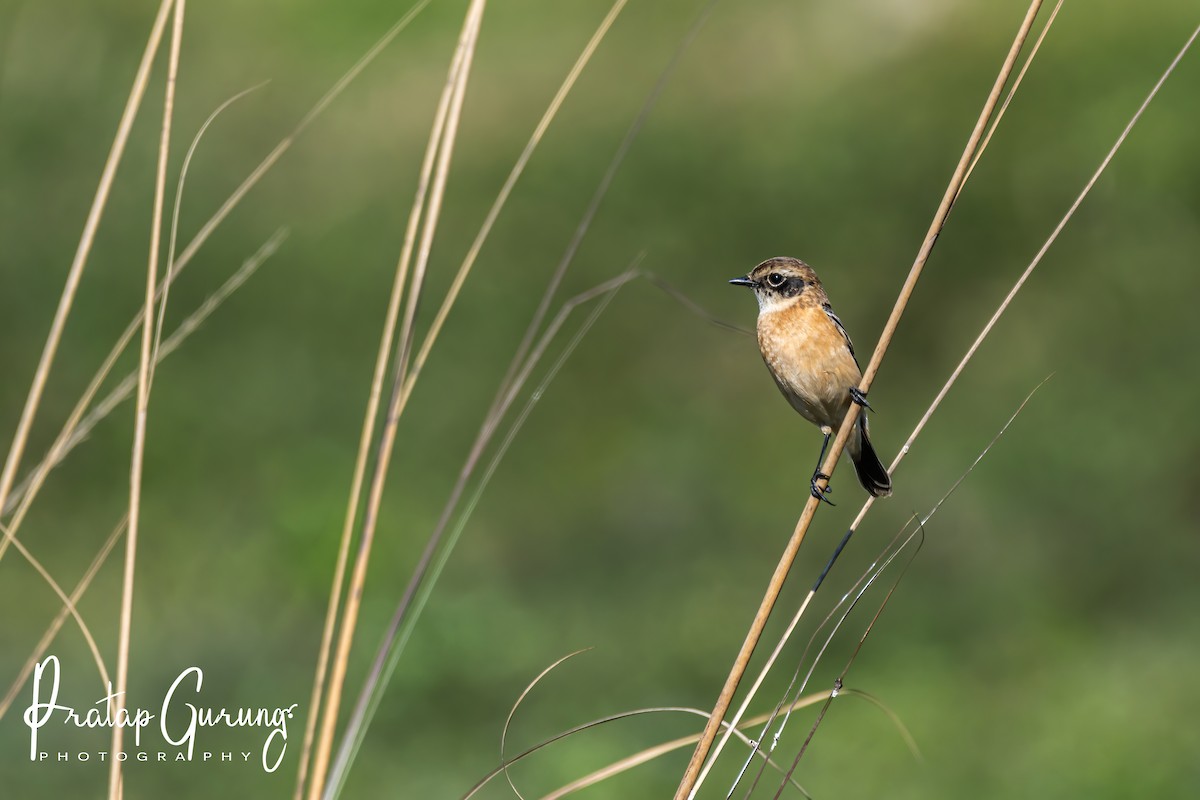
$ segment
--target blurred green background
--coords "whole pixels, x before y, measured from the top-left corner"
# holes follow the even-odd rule
[[[753,709],[767,711],[782,693],[816,624],[912,513],[929,510],[1038,382],[1053,377],[927,528],[922,548],[845,681],[880,698],[909,727],[924,756],[915,760],[885,714],[850,696],[836,702],[795,775],[815,797],[1195,797],[1200,788],[1198,524],[1200,217],[1200,53],[1189,54],[896,474],[897,494],[870,514]],[[346,787],[345,797],[458,797],[497,763],[504,718],[527,682],[570,650],[594,648],[557,669],[525,701],[509,733],[509,754],[586,720],[641,706],[711,706],[804,500],[819,438],[777,395],[750,338],[711,325],[644,280],[624,287],[537,406],[470,522],[397,670]],[[436,0],[303,135],[209,242],[172,292],[169,331],[281,225],[292,231],[280,252],[158,371],[150,415],[129,703],[153,708],[181,669],[201,665],[209,704],[299,706],[283,768],[269,776],[253,763],[131,765],[126,797],[290,797],[326,599],[381,322],[425,140],[466,1]],[[794,254],[815,265],[862,355],[870,352],[1025,7],[1020,2],[721,2],[683,57],[617,176],[559,294],[560,301],[618,273],[635,258],[723,321],[752,326],[753,300],[724,282],[771,255]],[[1196,22],[1194,2],[1068,4],[955,210],[871,392],[877,448],[889,460],[1011,283],[1029,261]],[[402,421],[349,680],[349,704],[538,298],[625,131],[703,3],[631,0],[547,135],[490,238]],[[0,426],[10,440],[155,9],[153,2],[5,1],[0,8]],[[172,165],[211,110],[238,91],[271,80],[217,120],[198,152],[181,211],[183,242],[333,83],[407,9],[407,4],[213,1],[188,5]],[[427,322],[527,136],[609,3],[511,0],[487,8],[421,319]],[[160,58],[57,360],[24,465],[40,456],[142,297],[163,78]],[[19,534],[63,585],[73,586],[125,508],[133,410],[127,403],[58,469]],[[576,736],[512,770],[519,788],[534,797],[644,746],[699,730],[700,720],[675,714],[636,718]],[[0,724],[0,779],[5,797],[102,796],[107,773],[100,763],[29,763],[28,686]],[[12,550],[0,563],[0,673],[7,688],[59,605],[35,572]],[[864,495],[843,467],[798,560],[768,641],[803,596]],[[115,551],[80,606],[113,666],[122,549]],[[68,624],[50,649],[64,661],[63,697],[83,708],[104,695],[80,633]],[[690,747],[585,793],[610,798],[671,796]],[[817,668],[810,688],[828,688],[881,600],[887,579],[848,621]],[[44,729],[43,739],[71,753],[108,749],[107,732]],[[199,750],[256,750],[257,731],[201,731]],[[778,754],[789,763],[813,718],[794,717]],[[704,796],[721,796],[738,755],[730,753]],[[483,797],[513,796],[499,781]]]

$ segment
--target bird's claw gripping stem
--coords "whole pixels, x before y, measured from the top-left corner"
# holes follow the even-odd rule
[[[872,411],[873,413],[874,410],[867,401],[865,392],[864,393],[856,387],[850,387],[849,392],[851,398],[855,403]]]

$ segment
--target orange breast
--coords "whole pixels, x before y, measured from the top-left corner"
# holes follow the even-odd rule
[[[858,384],[862,376],[840,332],[820,307],[797,305],[761,314],[758,321],[758,338],[763,357],[783,394],[800,414],[818,426],[838,427],[850,404],[849,389]]]

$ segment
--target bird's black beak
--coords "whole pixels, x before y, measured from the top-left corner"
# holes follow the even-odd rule
[[[742,276],[744,277],[737,277],[729,280],[730,284],[755,288],[759,287],[759,282],[753,280],[748,277]]]

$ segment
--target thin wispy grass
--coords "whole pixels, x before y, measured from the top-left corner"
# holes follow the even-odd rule
[[[757,760],[760,769],[746,794],[748,798],[769,766],[781,774],[780,788],[791,785],[806,797],[810,796],[793,778],[795,766],[805,749],[801,748],[787,771],[770,758],[793,711],[820,705],[820,712],[805,741],[806,747],[833,699],[840,696],[855,696],[867,701],[885,713],[915,758],[922,758],[917,743],[898,715],[872,694],[844,685],[850,669],[915,556],[927,524],[1007,432],[1043,384],[1045,380],[1033,388],[979,453],[925,515],[908,521],[829,612],[824,622],[814,631],[798,663],[797,670],[778,704],[770,711],[745,720],[739,718],[722,722],[723,741],[736,736],[746,748],[747,757],[727,795],[732,796],[750,766]],[[830,689],[803,694],[819,660],[865,595],[903,553],[909,553],[901,572],[893,580]],[[587,650],[580,650],[564,656],[547,667],[520,693],[503,726],[501,736],[501,764],[473,786],[463,797],[468,800],[498,775],[508,776],[508,768],[554,743],[600,725],[634,716],[675,712],[689,713],[707,719],[708,713],[688,708],[650,708],[616,714],[573,727],[530,747],[511,759],[504,756],[505,744],[515,713],[539,682],[558,666]],[[541,800],[558,800],[679,749],[699,742],[701,733],[654,745],[611,763],[545,795]],[[819,635],[828,627],[821,644],[810,663],[808,655]],[[763,726],[757,739],[747,736],[744,731],[755,726]],[[783,716],[778,731],[768,737],[770,727]],[[799,676],[806,663],[810,666],[802,681]],[[514,792],[521,795],[509,777]]]
[[[131,130],[145,93],[154,60],[163,35],[173,0],[163,0],[152,27],[98,185],[45,343],[0,477],[0,509],[4,509],[22,459],[68,318],[99,227],[116,174],[122,160]],[[7,533],[0,545],[0,559],[8,546]]]
[[[9,545],[11,532],[15,532],[50,470],[102,419],[138,385],[139,404],[137,419],[144,420],[153,366],[168,355],[213,309],[277,248],[282,237],[279,233],[225,287],[166,341],[161,340],[163,314],[171,281],[187,266],[210,236],[295,142],[297,138],[383,50],[430,1],[420,0],[356,62],[252,171],[201,228],[177,257],[178,216],[183,182],[196,142],[188,152],[172,221],[166,278],[147,297],[146,304],[115,346],[79,402],[41,465],[29,475],[14,499],[10,493],[57,347],[138,108],[173,4],[164,0],[158,13],[105,167],[58,309],[0,480],[0,510],[15,513],[0,542],[0,558]],[[124,381],[90,413],[86,412],[115,364],[142,325],[144,347],[136,379]],[[119,649],[123,660],[127,658],[129,617],[136,535],[133,531],[127,542],[126,577]],[[150,279],[154,279],[161,221],[164,154],[160,155],[160,177],[156,184]],[[111,536],[76,589],[76,595],[83,592],[116,540]],[[168,64],[168,102],[163,114],[168,120],[178,66],[177,48]],[[140,463],[135,463],[131,471],[131,505],[137,506],[137,485],[140,481]],[[28,663],[0,710],[2,716],[28,672]],[[36,649],[36,653],[43,652],[62,622],[56,621]],[[145,332],[152,329],[150,358],[145,353]],[[110,780],[110,795],[119,791],[119,777]],[[146,312],[160,302],[158,321]],[[134,443],[134,462],[139,462],[142,445]],[[205,122],[202,132],[234,97]],[[114,730],[114,745],[119,745],[120,728]],[[169,130],[164,124],[164,148]],[[119,767],[113,760],[113,776]]]
[[[331,586],[309,707],[315,711],[308,715],[293,796],[298,800],[303,794],[320,714],[316,712],[326,694],[326,678],[340,612],[348,559],[379,414],[379,409],[404,295],[412,253],[426,209],[429,188],[442,139],[452,94],[451,86],[448,82],[439,100],[419,176],[385,316],[359,444]],[[450,76],[455,76],[461,61],[451,63]]]
[[[112,719],[120,721],[127,705],[133,609],[138,542],[141,531],[141,497],[153,361],[152,354],[156,328],[153,310],[158,288],[158,270],[175,95],[182,42],[185,0],[175,0],[171,41],[168,59],[164,104],[152,210],[150,245],[146,277],[145,313],[143,318],[141,347],[139,357],[133,445],[129,475],[129,502],[125,541],[125,553],[120,610],[115,693],[110,704]],[[109,800],[120,800],[123,794],[122,777],[123,760],[114,756],[123,752],[124,725],[112,725],[109,778]]]
[[[1030,277],[1110,163],[1152,101],[1200,33],[1197,27],[1164,71],[1126,125],[1091,176],[1034,257],[1011,287],[921,416],[889,467],[889,472],[893,474],[912,449],[920,435],[954,385]],[[860,526],[876,498],[867,497],[825,568],[788,626],[776,649],[763,668],[734,717],[734,723],[744,713],[770,667],[795,628],[808,604],[851,537]]]
[[[469,800],[496,778],[513,766],[557,742],[594,728],[621,720],[648,715],[660,715],[666,713],[680,713],[707,719],[708,713],[696,708],[667,706],[637,709],[613,714],[572,727],[542,741],[509,758],[482,778],[463,796],[461,800]],[[609,765],[543,796],[542,800],[550,800],[563,797],[594,785],[602,781],[659,757],[697,742],[700,735],[694,734],[647,748]],[[804,698],[800,702],[808,706],[827,698],[827,692],[820,692]],[[740,731],[735,731],[735,735],[749,746],[750,740]],[[756,718],[745,722],[746,727],[760,723],[762,719]],[[800,785],[792,782],[793,787],[805,792]]]
[[[387,418],[391,422],[402,414],[426,359],[480,252],[515,185],[578,78],[627,2],[617,0],[582,50],[534,130],[502,186],[425,335],[416,361],[407,369],[415,334],[414,318],[435,228],[428,224],[422,236],[417,265],[401,331],[397,369],[399,392],[394,391]],[[377,657],[343,739],[338,768],[329,784],[340,784],[339,774],[357,746],[365,717],[382,670],[383,661],[414,592],[428,568],[432,554],[478,458],[495,427],[497,408],[504,393],[502,387],[484,425],[490,430],[473,448],[440,522],[430,540],[403,597],[385,645]],[[404,275],[415,235],[421,200],[414,205],[406,238],[377,362],[376,375],[360,444],[359,462],[347,512],[326,624],[326,637],[332,636],[334,609],[341,591],[341,576],[345,570],[343,553],[348,551],[360,487],[381,384]],[[435,117],[434,132],[422,171],[421,187],[426,184],[444,117],[440,111]],[[377,461],[375,484],[380,488],[368,498],[368,520],[382,493],[382,481],[386,474]],[[326,638],[322,647],[313,694],[323,677],[329,644]],[[305,777],[307,745],[302,752],[297,792]],[[447,161],[439,181],[443,186]],[[418,188],[418,197],[423,196],[424,189]]]
[[[834,697],[857,696],[878,708],[889,718],[912,755],[918,760],[922,758],[918,745],[901,718],[882,701],[865,691],[845,686],[845,680],[862,647],[914,558],[926,525],[1006,433],[1045,381],[1035,386],[961,474],[926,514],[909,520],[851,586],[814,632],[799,658],[796,671],[773,710],[747,719],[738,718],[721,722],[724,733],[721,742],[735,736],[746,748],[747,757],[727,795],[732,796],[751,765],[757,762],[760,766],[745,796],[749,797],[769,766],[781,775],[780,787],[789,786],[809,796],[792,774],[802,748],[788,771],[771,759],[792,712],[817,705],[822,708],[806,740],[810,741]],[[818,662],[865,595],[904,552],[909,554],[902,571],[894,578],[833,684],[832,688],[804,694]],[[695,709],[673,708],[654,708],[622,713],[579,725],[543,741],[512,758],[504,758],[504,742],[518,707],[524,702],[536,684],[565,661],[585,651],[581,650],[560,659],[541,672],[520,694],[502,728],[501,763],[463,796],[467,800],[514,764],[567,737],[628,716],[680,711],[707,718],[708,714]],[[699,741],[699,733],[649,747],[613,762],[543,796],[540,800],[557,800]],[[747,736],[745,730],[762,725],[758,737]],[[810,661],[809,656],[819,638],[821,643]],[[769,728],[783,718],[773,736]],[[799,673],[808,665],[803,680]]]
[[[867,394],[928,259],[964,183],[972,161],[1041,6],[1041,0],[1033,0],[1018,30],[979,115],[914,262],[903,284],[858,388],[863,394]],[[801,515],[768,585],[766,592],[718,698],[702,736],[687,766],[675,795],[675,800],[694,797],[697,781],[722,721],[731,703],[819,505],[818,495],[831,478],[827,477],[818,482]],[[820,469],[822,475],[831,476],[858,418],[860,407],[852,403]]]
[[[326,798],[337,796],[381,693],[397,663],[404,644],[439,573],[440,566],[427,578],[429,568],[470,478],[502,420],[561,323],[574,307],[599,295],[605,296],[566,351],[572,350],[617,289],[636,275],[631,271],[565,303],[555,321],[546,329],[537,348],[530,352],[555,295],[621,164],[678,64],[683,53],[705,23],[716,3],[712,0],[697,15],[661,73],[612,158],[546,288],[489,409],[448,500],[414,570],[374,660],[343,739],[336,764],[326,788]],[[574,83],[625,4],[617,0],[577,60],[543,116],[501,190],[456,275],[393,404],[388,420],[400,417],[435,340],[506,198]],[[511,429],[476,493],[476,499],[529,410],[529,405]],[[440,556],[439,566],[445,563],[475,501],[471,502]],[[419,591],[422,598],[414,610],[409,612]],[[406,362],[402,345],[400,371]],[[560,358],[551,375],[562,365]],[[533,394],[535,403],[540,389]]]
[[[700,709],[684,707],[653,707],[621,712],[578,725],[547,738],[511,757],[504,756],[507,735],[517,711],[540,681],[568,660],[588,651],[584,649],[564,656],[543,670],[518,696],[503,726],[501,740],[501,763],[481,779],[462,797],[468,800],[500,775],[509,776],[509,769],[555,743],[587,731],[621,720],[644,716],[683,713],[706,719],[708,714]],[[541,796],[541,800],[559,800],[698,742],[701,734],[691,734],[644,748],[608,764]],[[861,698],[882,711],[892,723],[915,757],[920,757],[912,735],[897,714],[869,693],[848,688],[842,694]],[[749,749],[754,750],[758,743],[744,733],[746,729],[769,722],[772,716],[780,712],[778,708],[773,712],[745,720],[735,729],[729,721],[722,724]],[[789,713],[819,704],[828,698],[829,692],[824,690],[793,699],[783,710]],[[765,753],[756,752],[764,768],[771,767],[781,774],[784,770]],[[790,778],[785,781],[807,798],[811,795],[797,782]],[[522,796],[511,779],[510,786],[517,795]]]
[[[45,456],[10,493],[4,514],[12,513],[0,551],[1,556],[19,528],[50,473],[104,419],[120,404],[131,396],[138,383],[138,370],[128,375],[93,407],[96,396],[142,323],[143,308],[131,321],[89,383]],[[210,126],[228,106],[254,89],[248,89],[225,101],[209,116],[194,136],[183,163],[176,191],[166,274],[158,289],[161,298],[151,361],[151,370],[172,353],[277,250],[287,234],[286,229],[278,231],[220,287],[183,321],[165,341],[161,339],[168,288],[179,272],[173,268],[179,215],[189,166],[200,142]],[[127,514],[105,541],[71,594],[36,645],[0,703],[0,720],[4,717],[22,686],[43,656],[68,616],[79,617],[75,606],[112,550],[128,522]],[[102,661],[97,665],[106,691],[109,680]]]
[[[109,673],[92,631],[80,614],[76,605],[76,593],[82,593],[77,589],[70,597],[40,561],[26,548],[18,537],[9,533],[8,537],[11,544],[59,598],[63,604],[61,619],[65,621],[68,616],[74,620],[91,653],[100,679],[101,687],[107,692],[110,682]],[[15,693],[20,687],[28,673],[24,673],[19,684],[15,685],[10,697],[5,698],[3,706],[6,709]],[[37,659],[31,659],[27,670],[32,671],[34,662],[40,658],[40,654]],[[112,536],[110,540],[114,545],[117,537]],[[0,530],[7,531],[6,526],[0,525]],[[111,543],[105,551],[105,556],[111,548]]]
[[[855,607],[869,588],[898,557],[916,542],[918,549],[924,540],[926,527],[947,500],[952,496],[1008,431],[1035,395],[1050,378],[1046,378],[1031,390],[999,429],[925,515],[914,516],[896,535],[890,543],[841,598],[814,632],[799,659],[788,688],[766,722],[730,793],[734,791],[755,756],[753,750],[763,748],[766,742],[768,755],[775,751],[789,720],[787,695],[800,695],[806,690],[818,664]],[[829,704],[841,691],[850,669],[860,652],[866,640],[917,553],[914,548],[900,574],[891,584],[843,667],[834,680],[834,687],[793,762],[791,775],[823,719]],[[771,662],[779,655],[799,620],[801,614],[797,614],[779,641],[772,655]],[[829,630],[810,662],[808,655],[821,632],[828,625]],[[920,757],[914,742],[909,735],[905,740],[916,756]],[[750,796],[763,773],[761,768],[746,796]],[[782,713],[783,717],[773,735],[766,734]],[[761,671],[764,676],[772,666],[769,662]],[[802,680],[798,680],[807,662],[808,668]],[[838,620],[829,626],[836,614]]]
[[[0,514],[8,514],[14,505],[11,490],[44,386],[71,303],[90,249],[131,127],[170,11],[170,0],[166,0],[160,9],[104,170],[51,332],[6,462],[4,476],[0,478]],[[211,236],[301,136],[341,94],[395,39],[432,0],[418,0],[305,114],[295,126],[251,171],[205,222],[182,250],[176,253],[179,194],[172,226],[168,275],[161,285],[158,298],[161,305],[163,293],[192,261]],[[143,306],[118,340],[64,427],[71,428],[78,422],[117,360],[126,350],[142,324]],[[189,150],[180,182],[180,189],[200,137],[219,114],[233,102],[258,87],[252,87],[225,101],[206,121]],[[0,559],[9,545],[5,539],[0,541]]]
[[[66,458],[72,450],[87,438],[95,427],[133,394],[137,384],[137,370],[127,375],[101,399],[93,405],[99,390],[110,375],[122,349],[118,342],[95,374],[45,456],[13,491],[9,498],[14,505],[9,525],[11,531],[17,530],[52,470]],[[155,349],[154,362],[156,366],[172,354],[235,292],[278,250],[288,235],[287,229],[279,229],[194,311]],[[140,312],[128,331],[136,329],[141,317]]]
[[[429,172],[423,169],[423,179],[403,247],[396,283],[403,285],[418,223],[424,223],[418,239],[417,258],[409,288],[408,304],[399,334],[399,355],[392,393],[377,446],[372,478],[369,484],[357,552],[343,609],[337,627],[337,641],[323,698],[307,795],[312,800],[321,796],[332,751],[343,689],[357,622],[390,460],[393,452],[400,414],[400,384],[405,376],[407,355],[414,333],[415,315],[443,199],[465,93],[485,7],[485,0],[472,0],[466,12],[462,29],[436,115],[426,160],[433,170],[428,199],[425,203],[424,181],[429,179]],[[339,569],[335,578],[335,591],[339,586],[343,569]],[[303,780],[306,755],[298,782],[298,793]],[[352,494],[349,505],[358,506],[358,495]],[[392,327],[393,319],[390,313],[384,329]],[[348,525],[343,537],[343,547],[347,546]],[[385,362],[383,345],[379,363]]]
[[[120,404],[132,396],[137,384],[137,371],[131,372],[84,417],[82,412],[91,405],[95,390],[107,375],[107,369],[93,383],[92,391],[86,393],[45,458],[13,493],[13,498],[20,500],[9,526],[4,527],[7,535],[13,537],[53,467],[62,461],[103,420]],[[286,236],[286,231],[280,230],[214,293],[178,326],[155,353],[155,364],[160,363],[172,354],[231,295],[256,271],[263,261],[276,251]],[[127,515],[112,531],[73,590],[69,600],[51,622],[0,703],[0,720],[4,716],[35,665],[42,657],[74,606],[88,587],[127,525]]]
[[[522,391],[530,375],[575,309],[586,303],[595,302],[591,312],[529,395],[525,405],[511,423],[474,490],[451,527],[447,529],[462,493],[453,491],[430,541],[440,542],[443,533],[449,533],[439,550],[427,548],[430,561],[422,567],[422,580],[411,580],[386,632],[347,726],[325,797],[332,798],[339,793],[379,703],[420,616],[470,517],[502,460],[535,406],[557,374],[621,287],[638,276],[635,268],[566,301],[537,344],[508,389],[514,398]],[[473,472],[483,447],[474,449],[459,477],[462,487]],[[485,419],[485,429],[491,422]]]
[[[1097,182],[1161,88],[1200,34],[1199,26],[1167,66],[1090,177],[1034,257],[1012,286],[922,415],[890,466],[889,473],[894,473],[960,376],[1029,278]],[[735,725],[747,709],[759,687],[797,625],[828,572],[853,534],[861,524],[876,498],[868,497],[826,566],[787,627],[783,635],[732,719]],[[714,750],[713,760],[726,742],[726,736]],[[1058,9],[1057,5],[1046,26],[1051,24]],[[1040,45],[1045,33],[1044,29],[1035,46]],[[951,491],[967,476],[965,472]],[[1011,91],[1005,105],[1012,97]],[[932,511],[922,522],[932,516]],[[994,127],[988,133],[989,140]],[[1028,66],[1028,59],[1022,74]]]
[[[54,640],[68,617],[75,617],[78,613],[78,603],[121,536],[124,532],[127,521],[127,516],[114,528],[97,554],[64,603],[62,608],[51,622],[2,700],[0,704],[0,719],[3,718],[36,665]],[[98,671],[107,692],[108,672],[100,657]]]

